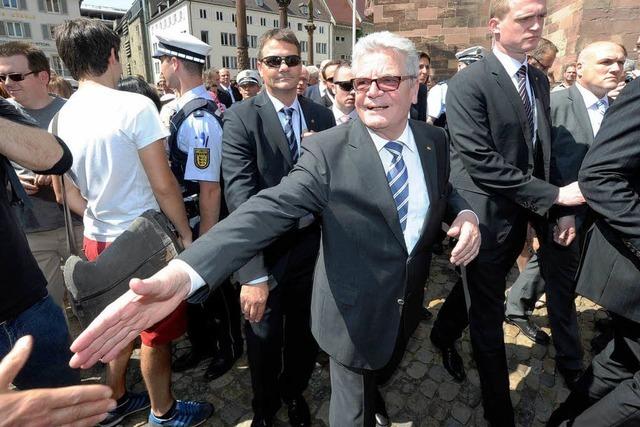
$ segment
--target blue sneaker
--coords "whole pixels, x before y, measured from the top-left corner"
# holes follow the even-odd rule
[[[214,410],[213,405],[207,402],[186,401],[176,400],[176,411],[173,417],[169,419],[161,419],[154,415],[152,410],[150,412],[148,422],[149,426],[182,427],[194,427],[202,424],[213,414]]]
[[[107,417],[97,425],[101,427],[111,427],[115,426],[119,423],[126,417],[137,412],[150,408],[150,400],[147,392],[135,393],[127,392],[126,395],[128,399],[113,410],[109,412]]]

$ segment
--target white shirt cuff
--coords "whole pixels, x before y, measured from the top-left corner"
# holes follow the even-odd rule
[[[477,215],[474,211],[467,209],[460,211],[457,216],[465,212],[471,212],[474,216],[476,219],[477,226],[478,225],[480,225],[480,223],[479,219]]]
[[[245,284],[247,285],[255,285],[268,281],[268,276],[264,276],[250,281]]]
[[[197,290],[206,285],[205,281],[191,266],[182,260],[178,259],[174,259],[169,262],[169,265],[175,265],[179,268],[183,270],[189,275],[190,281],[190,290],[187,298],[194,294]]]

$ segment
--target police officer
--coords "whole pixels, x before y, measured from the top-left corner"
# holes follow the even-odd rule
[[[446,128],[446,107],[445,102],[448,85],[447,80],[438,83],[429,91],[427,101],[427,122],[436,126]],[[483,58],[486,54],[486,50],[481,46],[474,46],[458,52],[454,55],[458,61],[457,72],[471,64]]]
[[[181,95],[177,103],[177,110],[170,123],[169,149],[172,170],[181,186],[191,224],[195,229],[194,236],[205,233],[219,221],[223,206],[221,186],[221,157],[222,123],[216,113],[217,105],[203,84],[202,71],[210,46],[190,34],[180,33],[157,33],[158,47],[153,57],[160,60],[160,69],[169,87],[178,91]],[[237,292],[229,282],[223,285],[202,305],[189,305],[189,336],[192,342],[191,351],[174,362],[174,370],[178,371],[195,366],[200,360],[212,354],[216,355],[205,372],[205,379],[214,379],[225,373],[241,355],[243,346],[240,330],[240,312]]]

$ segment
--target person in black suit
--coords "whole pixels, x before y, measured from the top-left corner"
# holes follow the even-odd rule
[[[640,80],[636,79],[628,84],[607,112],[598,135],[586,155],[579,173],[579,183],[589,206],[599,217],[588,233],[586,251],[582,258],[577,288],[578,293],[590,299],[612,313],[614,336],[605,349],[596,356],[565,402],[553,413],[548,425],[553,426],[564,425],[587,426],[640,425],[640,385],[640,292],[638,286],[640,279],[640,147]]]
[[[231,85],[230,72],[227,68],[223,68],[219,70],[219,77],[220,77],[218,85],[217,92],[219,99],[228,109],[231,105],[237,102],[240,102],[243,98],[236,86]]]
[[[492,1],[489,28],[495,36],[493,53],[460,71],[450,80],[446,101],[449,129],[452,140],[452,184],[478,214],[483,239],[479,256],[461,275],[467,279],[456,284],[440,310],[431,333],[432,343],[442,351],[444,365],[458,379],[464,379],[464,366],[453,345],[468,324],[483,396],[484,416],[492,426],[514,426],[514,417],[509,392],[509,381],[503,331],[505,278],[523,247],[530,218],[543,224],[543,217],[554,204],[571,205],[584,202],[576,183],[560,189],[549,183],[550,163],[549,85],[546,76],[538,70],[527,66],[526,53],[535,47],[541,36],[546,9],[545,0],[524,0],[517,3],[506,1]]]
[[[418,324],[431,257],[430,248],[444,219],[451,222],[450,235],[460,240],[452,252],[451,262],[461,265],[468,264],[477,254],[480,242],[476,216],[449,183],[449,154],[446,132],[423,123],[407,119],[410,106],[417,96],[417,54],[411,41],[388,32],[371,34],[359,40],[354,51],[353,71],[359,119],[304,139],[302,156],[289,175],[275,187],[264,190],[250,199],[159,273],[144,281],[133,280],[131,291],[116,302],[74,343],[71,350],[79,352],[71,362],[71,366],[89,366],[100,357],[111,358],[100,350],[106,339],[117,349],[122,346],[113,328],[139,328],[190,294],[193,302],[209,293],[204,283],[214,286],[227,274],[248,261],[257,252],[297,225],[300,219],[312,212],[319,218],[322,226],[322,243],[315,270],[312,304],[312,330],[321,347],[330,355],[332,391],[329,420],[332,426],[375,426],[376,373],[393,369],[400,361],[408,339]],[[136,305],[136,315],[132,317],[130,300],[135,291],[144,294]]]
[[[241,287],[240,303],[246,318],[245,330],[253,390],[254,426],[270,425],[283,400],[288,403],[291,425],[310,425],[308,407],[302,396],[315,365],[317,346],[310,329],[310,311],[313,267],[318,253],[320,230],[312,215],[301,220],[297,228],[271,244],[236,274]],[[261,38],[259,70],[264,82],[264,90],[256,96],[228,110],[224,118],[223,155],[222,168],[226,202],[231,213],[259,191],[276,185],[287,175],[298,160],[299,145],[306,132],[316,132],[335,126],[335,119],[329,110],[297,95],[297,85],[302,67],[299,55],[300,48],[297,40],[291,31],[272,30]],[[291,108],[291,116],[285,112]]]

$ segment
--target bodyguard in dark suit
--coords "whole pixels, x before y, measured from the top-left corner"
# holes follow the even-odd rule
[[[590,208],[598,214],[598,219],[587,235],[588,244],[579,275],[577,292],[600,305],[613,314],[614,337],[605,349],[597,355],[568,398],[552,416],[549,422],[550,426],[565,425],[602,427],[617,425],[635,426],[640,424],[640,309],[640,166],[640,78],[628,84],[608,111],[596,139],[584,159],[579,175],[580,186]]]
[[[226,68],[222,68],[219,72],[220,79],[217,90],[220,101],[228,108],[233,104],[237,102],[240,102],[243,98],[241,94],[237,88],[231,84],[230,74],[230,70]]]
[[[540,222],[555,203],[563,204],[582,203],[576,183],[563,190],[549,183],[550,159],[549,87],[547,77],[537,69],[527,67],[526,53],[535,47],[541,36],[546,7],[544,0],[526,0],[518,2],[493,2],[489,26],[495,38],[493,53],[457,73],[450,81],[446,100],[449,129],[452,140],[452,184],[479,215],[482,235],[482,245],[479,257],[466,268],[466,290],[460,280],[455,286],[440,311],[431,334],[432,342],[443,351],[443,362],[453,362],[458,375],[463,368],[453,344],[461,335],[468,321],[474,355],[478,368],[483,397],[484,415],[492,426],[514,426],[514,418],[510,397],[507,365],[503,334],[505,278],[524,245],[528,221],[533,217]],[[469,295],[469,301],[465,301],[465,290]]]
[[[237,272],[237,279],[242,285],[240,303],[246,318],[245,331],[253,390],[254,426],[270,425],[283,399],[289,406],[292,425],[309,425],[309,412],[302,396],[315,365],[317,346],[310,329],[310,312],[313,268],[318,254],[320,233],[319,226],[311,215],[300,221],[298,227],[276,240],[250,262]],[[230,212],[234,211],[251,197],[264,189],[277,185],[291,170],[299,158],[299,145],[306,131],[318,132],[336,125],[330,110],[301,97],[297,97],[296,89],[301,69],[298,41],[290,31],[272,30],[261,38],[259,71],[264,81],[264,90],[256,96],[229,109],[224,116],[223,155],[222,166],[225,195]]]
[[[400,361],[406,342],[418,323],[431,257],[430,249],[443,220],[453,220],[449,234],[460,239],[450,258],[455,264],[466,264],[474,258],[480,245],[476,217],[448,183],[449,169],[447,139],[445,132],[420,122],[407,120],[410,105],[417,95],[417,54],[411,41],[384,31],[359,39],[354,52],[354,81],[359,119],[305,139],[302,156],[291,172],[275,187],[264,190],[245,203],[164,270],[148,280],[135,282],[132,288],[141,293],[152,281],[155,296],[145,295],[136,316],[130,317],[126,295],[108,309],[120,319],[114,327],[143,327],[139,314],[149,322],[190,293],[195,301],[208,292],[204,282],[216,285],[223,275],[247,262],[256,252],[297,226],[300,219],[312,212],[320,219],[322,229],[321,250],[315,267],[312,307],[312,330],[321,347],[331,356],[332,393],[329,419],[332,427],[375,427],[376,372],[381,369],[391,369]],[[111,338],[113,329],[107,330],[116,318],[106,314],[75,343],[72,350],[82,352],[71,362],[75,366],[94,364],[104,339]]]

